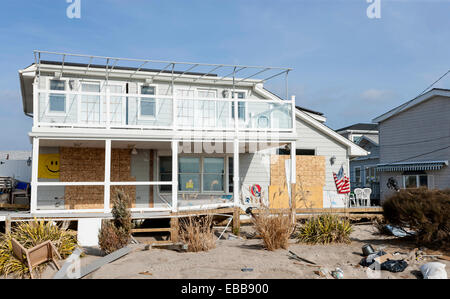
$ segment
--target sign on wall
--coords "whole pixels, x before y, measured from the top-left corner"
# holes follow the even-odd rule
[[[39,154],[38,171],[38,178],[51,179],[59,179],[60,173],[60,155],[58,154]]]

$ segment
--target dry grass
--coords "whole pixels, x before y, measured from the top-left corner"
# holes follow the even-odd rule
[[[271,251],[282,248],[287,250],[288,246],[288,241],[294,229],[294,224],[292,223],[290,215],[284,214],[270,215],[269,211],[266,210],[253,216],[252,222],[257,233],[262,237],[263,243],[265,248]]]
[[[349,220],[333,214],[322,214],[309,219],[299,228],[297,236],[299,242],[302,242],[310,244],[318,244],[341,243],[350,243],[350,235],[352,231],[352,227]]]
[[[206,216],[200,216],[196,217],[192,216],[184,219],[180,219],[179,224],[180,225],[179,230],[180,240],[184,242],[188,245],[188,251],[191,252],[207,251],[216,247],[216,238],[213,233],[212,225],[213,217],[211,214]]]

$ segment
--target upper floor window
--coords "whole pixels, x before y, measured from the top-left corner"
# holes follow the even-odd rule
[[[146,117],[155,117],[156,115],[156,99],[154,98],[141,98],[140,101],[140,115]],[[143,85],[142,87],[141,85],[141,94],[146,95],[154,95],[156,94],[154,86],[147,86]]]
[[[60,94],[50,93],[49,98],[49,111],[52,112],[60,112],[65,113],[66,109],[66,95],[64,94]],[[61,80],[50,80],[50,90],[60,91],[64,91],[65,89],[65,81]]]
[[[238,102],[238,119],[243,120],[245,121],[246,117],[246,103],[244,102]],[[245,99],[245,92],[232,92],[232,98],[243,99]],[[231,109],[232,118],[234,119],[234,102],[232,102]]]

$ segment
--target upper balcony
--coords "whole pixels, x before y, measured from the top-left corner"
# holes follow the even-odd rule
[[[295,99],[288,100],[279,98],[262,87],[265,81],[281,74],[288,74],[289,69],[252,67],[248,66],[203,65],[214,68],[208,72],[200,73],[189,72],[192,68],[203,66],[197,63],[180,63],[188,69],[175,70],[176,62],[169,62],[164,69],[142,69],[144,63],[157,63],[153,61],[146,61],[138,68],[124,67],[117,66],[119,58],[96,57],[108,61],[105,65],[70,63],[64,59],[71,54],[49,53],[63,57],[61,62],[40,60],[40,55],[48,52],[36,52],[39,56],[37,62],[20,73],[25,112],[33,117],[33,128],[70,129],[147,130],[156,130],[160,132],[192,132],[196,131],[223,132],[265,132],[291,134],[295,133]],[[232,76],[212,74],[213,69],[233,68]],[[251,78],[255,75],[274,70],[278,73],[261,80]],[[234,74],[247,68],[253,71],[253,75],[248,75],[244,78],[237,78]],[[109,65],[110,61],[115,61],[115,65]]]

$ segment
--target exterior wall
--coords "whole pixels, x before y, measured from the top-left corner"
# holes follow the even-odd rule
[[[239,168],[240,178],[240,183],[243,197],[244,205],[246,202],[247,197],[250,197],[250,190],[251,186],[255,184],[259,184],[262,188],[261,193],[261,198],[264,203],[268,203],[269,190],[270,180],[270,154],[265,152],[263,153],[258,153],[240,154]]]
[[[320,132],[298,119],[297,118],[296,126],[298,138],[296,144],[297,148],[302,149],[315,149],[317,156],[325,156],[325,183],[323,189],[324,193],[323,200],[323,207],[342,206],[344,205],[344,195],[337,194],[337,191],[333,176],[333,172],[337,173],[342,165],[345,173],[349,176],[349,161],[346,146],[332,139],[328,136]],[[334,156],[337,158],[332,166],[330,160]]]
[[[379,127],[380,133],[380,163],[387,163],[401,161],[423,161],[450,160],[450,148],[423,155],[423,153],[431,152],[449,145],[450,141],[450,99],[443,97],[435,97],[400,113],[380,123]],[[438,171],[431,171],[426,173],[433,175],[433,187],[441,189],[450,187],[450,170],[448,165],[442,169]],[[398,182],[401,187],[402,183],[401,173],[383,172],[381,175],[381,192],[382,200],[386,198],[390,192],[387,188],[385,183],[389,177],[399,176]],[[414,143],[414,141],[430,140],[426,142]]]

